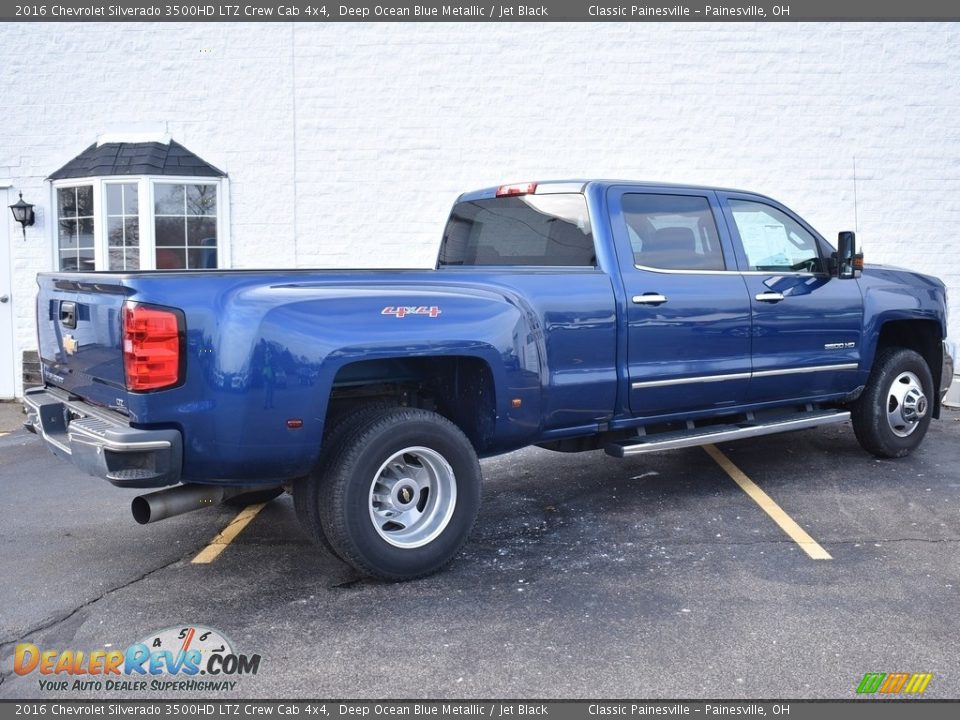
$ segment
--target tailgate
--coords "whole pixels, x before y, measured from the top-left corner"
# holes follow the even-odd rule
[[[55,273],[38,275],[37,317],[39,349],[45,383],[59,387],[95,404],[121,410],[126,407],[127,392],[125,386],[121,320],[124,301],[132,291],[118,277]]]

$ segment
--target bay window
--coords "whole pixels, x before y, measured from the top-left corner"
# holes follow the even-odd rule
[[[95,220],[93,185],[88,184],[68,186],[57,188],[56,197],[59,270],[82,271],[95,269],[95,240],[94,236]]]
[[[108,254],[107,269],[114,271],[136,270],[140,268],[139,188],[137,183],[105,183],[106,195],[106,229]]]
[[[155,225],[156,267],[160,269],[175,268],[197,269],[217,267],[217,184],[186,184],[154,183],[154,211]]]
[[[229,267],[228,225],[225,211],[227,184],[226,178],[186,177],[114,176],[53,181],[55,261],[57,269],[67,271],[109,270],[117,272],[143,270],[211,269]]]

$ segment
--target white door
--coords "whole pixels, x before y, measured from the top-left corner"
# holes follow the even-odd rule
[[[12,283],[12,262],[9,227],[13,219],[7,207],[10,203],[8,198],[9,190],[0,189],[0,209],[7,214],[0,223],[0,399],[9,399],[14,397],[15,387],[14,343]]]

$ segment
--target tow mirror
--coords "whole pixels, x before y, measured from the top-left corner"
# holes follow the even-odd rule
[[[863,255],[856,252],[856,240],[854,231],[841,231],[838,235],[838,249],[835,255],[835,269],[837,278],[848,279],[857,277],[863,266]]]

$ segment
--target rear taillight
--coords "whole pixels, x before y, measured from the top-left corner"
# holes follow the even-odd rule
[[[155,390],[176,385],[180,380],[182,324],[180,314],[176,311],[127,302],[123,309],[123,353],[127,389],[133,391]]]

